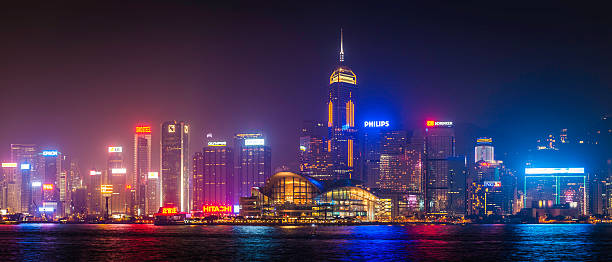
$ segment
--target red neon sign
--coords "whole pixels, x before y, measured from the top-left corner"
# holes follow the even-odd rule
[[[435,121],[431,120],[427,120],[429,121],[426,121],[426,126],[431,127],[435,126]]]
[[[43,184],[42,188],[44,189],[42,190],[53,190],[54,186],[53,184]]]
[[[232,211],[232,206],[226,206],[220,205],[222,206],[210,205],[204,205],[203,208],[203,212],[206,213],[231,213]]]
[[[164,207],[163,206],[161,214],[162,213],[163,214],[174,214],[178,213],[177,208],[175,207]]]
[[[136,133],[151,133],[151,127],[149,126],[137,126],[136,129]]]

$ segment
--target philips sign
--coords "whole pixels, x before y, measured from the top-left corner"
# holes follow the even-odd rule
[[[374,128],[381,127],[388,127],[390,126],[389,121],[365,121],[364,123],[364,127],[376,127]]]

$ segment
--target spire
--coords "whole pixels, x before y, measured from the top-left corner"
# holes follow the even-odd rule
[[[344,58],[343,43],[343,31],[341,27],[341,36],[340,47],[340,51],[339,60],[341,63],[344,62]]]

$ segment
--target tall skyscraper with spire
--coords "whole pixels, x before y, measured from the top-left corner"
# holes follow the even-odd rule
[[[355,172],[355,167],[358,162],[358,152],[356,144],[357,130],[355,123],[355,107],[357,99],[357,85],[356,76],[350,68],[344,64],[343,34],[341,29],[339,63],[330,77],[329,94],[327,106],[328,106],[328,132],[327,150],[330,155],[330,159],[333,164],[333,167],[328,177],[321,179],[328,180],[357,178]]]

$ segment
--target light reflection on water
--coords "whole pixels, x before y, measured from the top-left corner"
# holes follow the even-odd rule
[[[466,225],[346,226],[188,226],[118,225],[68,225],[46,224],[0,225],[0,251],[4,258],[15,260],[94,260],[98,261],[163,260],[185,259],[190,260],[303,260],[359,260],[363,261],[384,260],[536,260],[546,261],[591,260],[612,260],[612,225]]]

